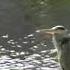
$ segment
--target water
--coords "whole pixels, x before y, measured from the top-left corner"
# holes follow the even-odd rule
[[[13,38],[12,38],[7,34],[5,35],[0,36],[0,70],[60,70],[60,66],[58,62],[55,61],[55,58],[50,56],[51,52],[51,50],[55,50],[53,49],[46,49],[47,46],[48,45],[43,42],[39,43],[41,42],[35,42],[37,41],[36,37],[32,34],[26,35],[25,37],[21,38],[17,38],[16,40]]]
[[[32,32],[33,32],[35,27],[34,25],[38,26],[36,27],[38,28],[43,27],[41,28],[46,27],[48,28],[49,26],[60,25],[64,25],[69,28],[69,26],[68,26],[70,21],[69,16],[70,18],[70,9],[69,5],[70,6],[69,2],[64,0],[63,1],[59,0],[61,1],[54,1],[56,0],[51,1],[47,0],[47,1],[45,0],[41,2],[37,1],[34,3],[33,1],[29,2],[31,1],[20,0],[22,1],[16,0],[0,0],[0,10],[1,8],[0,15],[0,31],[1,29],[0,34],[0,70],[60,70],[60,68],[59,63],[55,61],[56,59],[57,58],[52,57],[56,55],[56,52],[55,54],[51,54],[54,53],[54,49],[51,49],[52,44],[51,46],[50,41],[49,43],[44,40],[41,40],[43,39],[37,37],[37,38],[35,37],[33,33],[31,34],[27,34]],[[8,32],[8,34],[3,34],[7,32]],[[14,33],[14,37],[12,37],[13,35]],[[18,36],[22,36],[22,38],[20,37]],[[47,45],[49,44],[49,46]]]

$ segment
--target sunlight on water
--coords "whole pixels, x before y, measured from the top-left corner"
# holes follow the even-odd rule
[[[35,41],[36,43],[36,39],[34,35],[35,34],[30,34],[24,37],[22,38],[24,39],[20,38],[19,38],[16,40],[15,41],[13,37],[12,40],[8,34],[5,35],[1,36],[2,40],[1,38],[2,42],[1,40],[0,51],[0,70],[61,70],[59,69],[60,67],[59,63],[53,60],[53,57],[50,57],[49,54],[53,54],[51,53],[55,50],[49,49],[51,50],[47,49],[43,49],[48,46],[43,42],[39,43],[36,44]]]
[[[7,35],[9,34],[7,34],[0,37],[6,38],[10,37]]]
[[[33,37],[34,35],[33,34],[29,34],[28,37]]]

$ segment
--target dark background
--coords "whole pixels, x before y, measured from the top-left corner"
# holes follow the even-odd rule
[[[20,2],[17,0],[18,1],[14,0],[16,1],[10,0],[0,0],[0,35],[4,34],[8,34],[7,33],[11,35],[16,37],[19,36],[25,36],[23,35],[28,34],[32,32],[34,28],[34,24],[33,26],[29,21],[25,19],[25,14],[23,10],[21,8],[17,2],[17,1]]]
[[[49,28],[56,25],[63,25],[68,28],[69,28],[70,24],[69,25],[70,21],[70,1],[68,0],[52,0],[54,1],[50,0],[45,1],[47,0],[37,0],[39,1],[35,0],[0,0],[0,34],[4,34],[7,33],[13,36],[23,36],[30,33],[34,32],[35,29],[44,28]]]

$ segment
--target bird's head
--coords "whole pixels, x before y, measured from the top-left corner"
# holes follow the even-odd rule
[[[53,27],[50,29],[43,29],[35,31],[38,32],[49,34],[52,35],[54,34],[55,35],[60,35],[64,34],[68,31],[64,26],[60,25]]]

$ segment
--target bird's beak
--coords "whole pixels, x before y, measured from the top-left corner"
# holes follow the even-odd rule
[[[55,31],[54,29],[43,29],[35,31],[38,33],[44,33],[52,35],[56,32]]]

